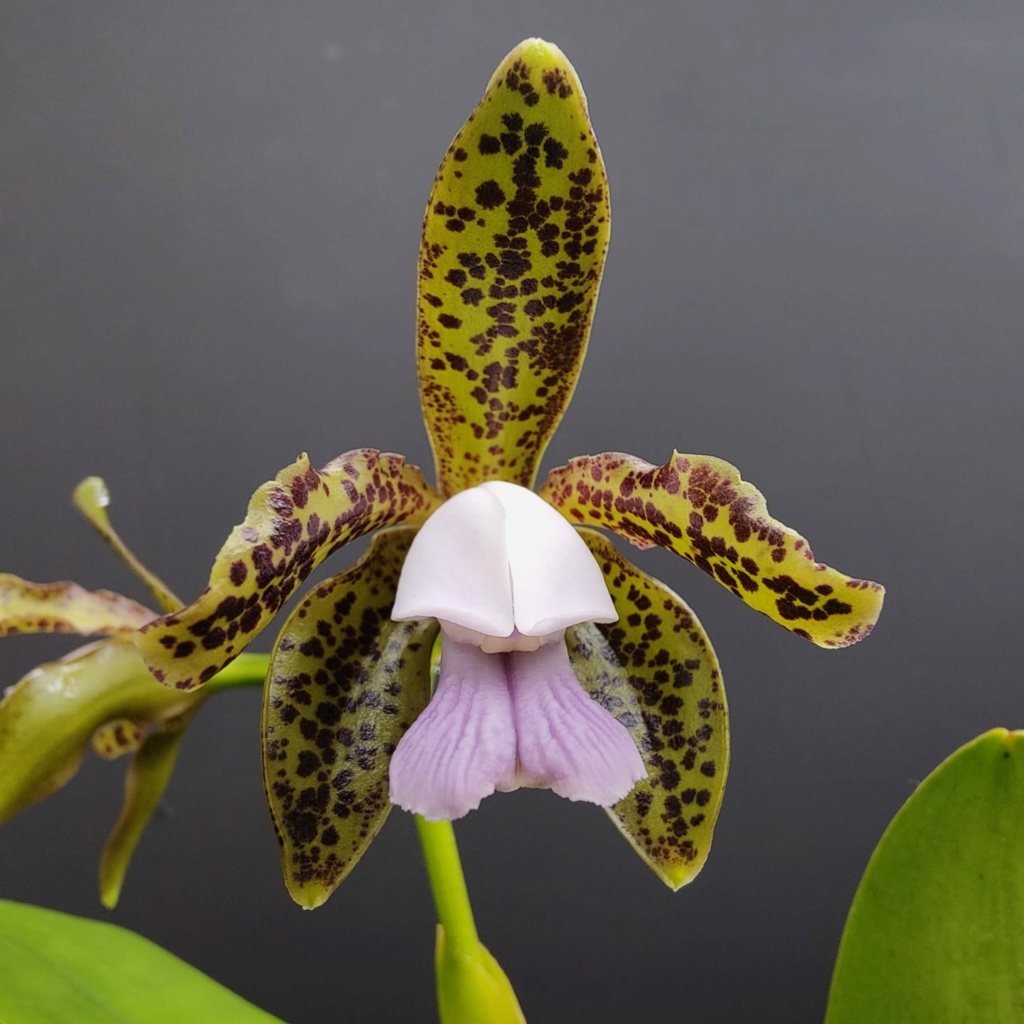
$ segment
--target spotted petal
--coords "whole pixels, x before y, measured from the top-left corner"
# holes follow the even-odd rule
[[[885,590],[877,583],[851,578],[816,561],[806,539],[770,516],[763,495],[728,462],[708,456],[676,454],[661,468],[620,452],[578,458],[551,472],[540,493],[572,522],[610,529],[642,549],[660,544],[694,563],[751,606],[797,634],[823,647],[838,648],[860,641],[870,633],[881,611]]]
[[[420,524],[440,502],[417,468],[406,464],[401,456],[361,448],[338,457],[318,472],[304,455],[255,492],[250,502],[246,520],[233,531],[216,558],[205,593],[184,610],[158,619],[135,636],[137,645],[155,678],[169,686],[188,691],[204,684],[234,658],[262,630],[311,571],[341,545],[383,526]]]
[[[43,584],[30,582],[10,574],[0,574],[0,636],[22,633],[75,633],[83,635],[108,635],[131,632],[154,618],[154,613],[131,599],[107,590],[89,591],[75,583],[65,581]]]
[[[557,46],[532,38],[518,45],[497,68],[478,107],[453,141],[435,180],[426,211],[420,256],[418,299],[418,364],[422,406],[435,457],[440,491],[447,496],[492,477],[531,487],[541,457],[572,395],[584,356],[609,237],[610,215],[605,171],[589,121],[586,100],[574,69]]]
[[[376,536],[365,556],[354,567],[319,586],[295,610],[278,638],[268,675],[263,718],[265,787],[281,848],[286,885],[296,902],[311,909],[323,903],[352,869],[383,825],[389,811],[388,766],[395,746],[428,701],[431,651],[438,629],[435,621],[392,622],[390,614],[401,566],[412,539],[412,530],[391,530]]]
[[[660,878],[675,890],[693,879],[706,861],[723,796],[728,766],[729,740],[726,700],[717,658],[699,622],[679,596],[626,561],[606,538],[590,530],[580,531],[599,563],[620,619],[616,624],[582,624],[567,631],[571,663],[582,686],[630,731],[649,775],[608,812],[635,850]]]

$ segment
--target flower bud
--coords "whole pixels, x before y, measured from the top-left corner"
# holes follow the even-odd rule
[[[509,980],[495,959],[485,947],[477,941],[470,949],[463,945],[454,946],[446,941],[443,925],[438,927],[435,957],[439,1013],[441,1024],[525,1024],[525,1019]]]

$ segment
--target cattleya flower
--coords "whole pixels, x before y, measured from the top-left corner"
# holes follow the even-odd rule
[[[558,48],[534,38],[515,48],[497,69],[480,104],[451,144],[434,182],[425,217],[419,265],[417,353],[421,403],[436,463],[437,490],[400,456],[367,449],[350,450],[317,471],[304,455],[253,494],[245,520],[227,538],[199,600],[143,627],[135,641],[157,680],[180,693],[191,693],[213,678],[265,628],[312,570],[347,542],[378,530],[362,560],[313,589],[290,615],[276,641],[267,678],[262,728],[266,794],[281,843],[286,882],[295,900],[311,908],[326,899],[361,856],[395,803],[430,818],[457,818],[494,790],[536,785],[603,805],[643,859],[674,889],[693,878],[706,857],[726,778],[728,755],[726,704],[717,658],[697,618],[676,594],[628,562],[597,527],[642,548],[660,545],[697,565],[751,606],[820,646],[843,647],[867,636],[880,612],[883,590],[817,563],[804,539],[769,516],[764,499],[730,464],[712,457],[675,454],[661,467],[618,453],[580,457],[551,472],[536,494],[531,490],[545,450],[574,390],[586,348],[609,237],[608,188],[580,81]],[[432,656],[440,635],[440,670],[436,692],[430,697]]]
[[[77,649],[58,661],[40,665],[7,690],[0,704],[0,824],[64,786],[76,773],[91,739],[98,754],[108,759],[130,753],[134,755],[127,779],[123,809],[106,845],[100,867],[100,897],[109,908],[116,904],[130,857],[166,787],[178,755],[185,727],[212,690],[191,693],[170,691],[154,683],[131,640],[132,632],[157,614],[127,597],[105,590],[89,591],[70,581],[38,585],[9,574],[0,574],[0,636],[28,633],[71,633],[109,637]],[[110,499],[102,479],[88,478],[75,490],[75,504],[141,578],[166,610],[181,608],[181,602],[127,549],[110,524],[105,508]]]

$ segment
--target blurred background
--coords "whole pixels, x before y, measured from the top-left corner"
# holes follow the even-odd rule
[[[1024,726],[1020,609],[1024,285],[1024,14],[1017,2],[894,0],[483,3],[468,0],[160,2],[5,0],[0,16],[0,568],[40,581],[62,578],[147,596],[69,507],[70,490],[87,473],[106,477],[121,534],[184,597],[199,592],[214,554],[258,485],[306,449],[316,465],[359,445],[399,451],[428,467],[413,362],[415,260],[422,209],[438,162],[502,56],[525,35],[542,35],[563,47],[583,79],[612,184],[614,236],[584,376],[544,466],[614,448],[663,463],[673,448],[727,458],[766,493],[773,513],[809,538],[820,560],[888,586],[887,610],[870,640],[845,652],[820,651],[753,613],[693,567],[660,551],[634,557],[691,603],[717,646],[732,708],[733,763],[711,860],[694,884],[673,895],[641,864],[601,811],[533,791],[490,798],[458,828],[482,937],[510,973],[530,1022],[820,1020],[846,910],[876,839],[917,782],[955,748],[991,726]],[[90,758],[71,787],[8,824],[0,835],[0,896],[110,919],[140,931],[293,1024],[431,1021],[433,911],[411,819],[397,812],[354,873],[322,910],[303,913],[286,896],[260,783],[257,691],[215,699],[192,725],[162,812],[143,838],[116,914],[105,914],[95,892],[99,851],[119,808],[124,765]],[[3,685],[74,645],[57,637],[5,640],[0,655]]]

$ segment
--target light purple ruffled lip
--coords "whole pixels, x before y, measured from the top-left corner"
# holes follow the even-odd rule
[[[433,699],[397,746],[390,766],[390,794],[392,802],[429,820],[456,819],[479,806],[480,800],[497,790],[508,791],[522,786],[551,789],[563,797],[609,806],[622,799],[647,772],[628,730],[585,692],[572,671],[564,641],[546,644],[537,650],[490,654],[471,644],[460,643],[443,634],[440,679]]]

